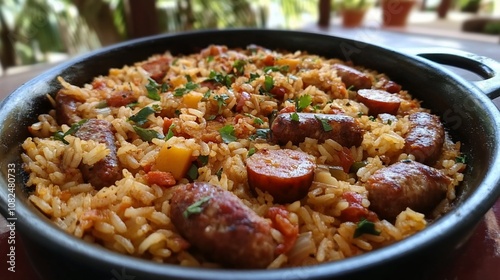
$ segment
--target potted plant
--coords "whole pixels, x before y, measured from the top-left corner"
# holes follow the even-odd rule
[[[345,1],[341,1],[339,4],[339,9],[342,16],[342,25],[345,27],[357,27],[362,25],[366,12],[368,11],[371,5],[371,1],[365,0],[349,0]]]
[[[381,0],[382,18],[384,26],[406,26],[408,18],[417,0]]]

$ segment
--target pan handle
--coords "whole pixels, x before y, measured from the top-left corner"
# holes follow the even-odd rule
[[[498,62],[493,59],[464,51],[450,48],[421,48],[419,49],[404,49],[416,55],[441,64],[453,66],[470,71],[484,78],[484,80],[476,81],[470,81],[492,100],[500,96],[500,62]]]

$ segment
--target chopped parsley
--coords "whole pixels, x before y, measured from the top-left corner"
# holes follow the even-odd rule
[[[270,129],[257,129],[255,134],[251,135],[249,138],[249,140],[253,141],[257,139],[257,138],[266,139],[267,139],[270,133]]]
[[[374,116],[369,116],[369,120],[371,121],[375,121],[376,119],[376,117]]]
[[[230,74],[226,75],[222,73],[218,73],[214,71],[211,71],[209,75],[209,79],[205,80],[208,81],[213,81],[229,88],[233,82],[235,76]]]
[[[236,71],[236,74],[239,75],[243,75],[244,73],[244,66],[246,65],[246,61],[242,60],[237,60],[233,63],[233,67]]]
[[[315,118],[321,123],[322,127],[325,132],[328,132],[333,130],[332,126],[330,125],[326,119],[321,118],[316,115],[315,114]]]
[[[156,111],[154,108],[147,106],[143,108],[137,113],[136,114],[129,117],[129,120],[135,122],[137,125],[142,126],[145,122],[146,124],[147,120],[148,116],[155,113]]]
[[[194,214],[198,214],[202,212],[203,211],[203,207],[202,206],[212,198],[210,196],[206,196],[195,202],[186,208],[186,209],[183,213],[184,218],[188,218],[190,216]]]
[[[265,75],[264,88],[266,92],[270,92],[273,89],[274,85],[274,81],[272,77],[268,75]]]
[[[155,130],[151,129],[147,129],[139,127],[134,125],[133,127],[135,131],[142,140],[145,141],[151,142],[153,138],[163,139],[164,137],[163,135]]]
[[[220,134],[224,143],[229,144],[227,143],[233,142],[237,140],[237,138],[235,135],[234,127],[231,125],[227,125],[223,127],[219,130],[219,132]]]
[[[197,179],[199,175],[198,170],[198,169],[197,165],[193,163],[190,167],[187,172],[187,177],[191,180],[193,181]]]
[[[249,117],[253,119],[254,124],[259,125],[265,124],[264,123],[264,121],[260,118],[248,113],[245,113],[245,116]]]
[[[73,124],[72,124],[70,128],[64,133],[61,131],[56,131],[53,136],[54,139],[57,140],[61,141],[65,144],[70,144],[64,138],[65,136],[73,134],[79,130],[83,124],[87,122],[89,120],[87,119],[83,119],[78,122]]]
[[[222,108],[222,106],[226,105],[226,101],[229,97],[229,96],[225,94],[220,94],[222,95],[215,95],[213,99],[217,101],[218,108],[218,112],[220,113]]]
[[[147,90],[147,97],[158,102],[161,98],[159,94],[159,89],[160,85],[154,80],[150,78],[148,78],[149,83],[145,86]]]
[[[166,137],[165,135],[165,140],[168,140],[174,136],[174,134],[173,129],[175,128],[175,124],[171,124],[169,128]]]
[[[260,77],[260,75],[256,73],[250,73],[250,77],[248,83],[249,83]]]
[[[295,106],[297,111],[300,112],[307,108],[312,102],[312,98],[310,95],[306,94],[301,96],[295,100]]]
[[[289,66],[287,65],[283,65],[281,66],[268,66],[264,67],[264,73],[275,72],[287,73],[289,70]]]
[[[299,122],[299,114],[298,116],[297,112],[294,112],[290,114],[290,117],[292,121]]]
[[[463,163],[465,164],[467,160],[467,158],[465,154],[460,156],[459,156],[455,158],[455,162],[458,163]]]
[[[211,55],[206,58],[207,62],[210,62],[214,60],[214,56]]]
[[[198,88],[199,86],[198,84],[191,81],[188,81],[184,87],[176,88],[174,91],[174,96],[178,97],[182,97],[185,94],[193,90]]]
[[[364,234],[379,235],[380,235],[381,232],[376,230],[375,228],[375,224],[363,218],[357,223],[357,225],[353,237],[355,238],[359,237]]]
[[[197,161],[199,166],[202,167],[208,164],[209,160],[209,156],[207,155],[200,155],[199,157],[198,155]]]
[[[223,168],[220,168],[217,172],[216,174],[218,178],[218,180],[220,180],[222,176],[223,170]]]
[[[255,155],[256,149],[253,147],[249,149],[247,155],[247,157],[249,157],[253,155],[254,153]]]
[[[104,100],[100,102],[94,107],[97,109],[101,109],[105,108],[109,106],[106,100]]]

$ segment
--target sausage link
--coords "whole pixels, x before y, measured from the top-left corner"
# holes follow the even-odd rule
[[[366,74],[354,68],[341,64],[334,64],[332,69],[336,70],[337,74],[341,79],[347,88],[352,87],[356,89],[364,89],[372,87],[372,81],[370,77]]]
[[[111,129],[111,123],[105,120],[93,119],[88,119],[78,130],[75,134],[75,136],[83,140],[93,140],[105,144],[110,151],[108,155],[91,166],[84,164],[80,164],[80,169],[85,180],[95,188],[98,189],[112,185],[121,177],[120,169],[118,164],[117,151],[115,144],[114,134]]]
[[[316,139],[321,143],[328,139],[332,139],[341,145],[346,147],[357,146],[361,145],[364,132],[360,125],[355,118],[349,116],[336,114],[324,114],[298,113],[298,120],[292,120],[291,113],[280,113],[273,122],[271,128],[273,140],[282,146],[289,141],[296,145],[304,141],[306,137]],[[326,131],[322,121],[326,122],[331,130]]]
[[[60,90],[56,95],[55,99],[56,105],[56,118],[59,125],[65,124],[70,125],[78,122],[82,119],[77,115],[77,109],[79,101],[75,97],[65,94]]]
[[[439,158],[445,139],[445,132],[442,124],[437,116],[424,112],[419,112],[409,115],[410,128],[405,136],[405,142],[404,151],[405,153],[414,155],[416,161],[431,165]]]
[[[306,196],[314,178],[315,161],[311,156],[304,152],[296,150],[284,149],[282,150],[261,150],[249,157],[246,162],[248,178],[248,182],[251,189],[258,188],[263,191],[267,191],[274,198],[274,202],[281,203],[290,203],[300,199]]]
[[[171,58],[165,57],[166,56],[161,56],[154,59],[148,61],[140,65],[145,71],[149,73],[150,77],[158,83],[162,83],[163,79],[170,68],[170,64]]]
[[[385,113],[393,115],[396,115],[400,106],[401,100],[397,95],[389,93],[383,90],[367,89],[362,89],[357,92],[356,100],[366,105],[369,109],[369,114],[375,116],[379,114]]]
[[[236,195],[217,186],[203,182],[195,182],[190,184],[177,186],[173,193],[171,200],[171,217],[173,223],[183,237],[195,247],[202,252],[205,257],[230,267],[243,268],[266,268],[273,260],[277,244],[271,236],[271,226],[269,221],[259,216],[242,202]],[[200,204],[196,207],[198,211],[191,209],[195,203]]]
[[[368,198],[370,202],[370,209],[383,218],[391,220],[395,219],[397,215],[407,208],[423,213],[427,213],[435,208],[440,201],[445,198],[447,190],[447,186],[451,183],[451,179],[438,170],[423,164],[410,160],[396,163],[387,167],[378,170],[367,180],[366,185],[368,192]]]

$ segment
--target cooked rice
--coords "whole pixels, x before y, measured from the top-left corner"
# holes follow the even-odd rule
[[[294,105],[293,99],[309,94],[314,105],[306,110],[328,113],[338,110],[359,120],[366,132],[360,147],[348,147],[355,161],[366,161],[366,165],[347,178],[339,179],[326,170],[317,169],[314,181],[306,197],[301,200],[285,205],[292,223],[299,225],[299,239],[289,253],[278,255],[268,268],[310,265],[338,260],[361,254],[391,244],[424,229],[429,218],[410,209],[402,212],[393,224],[385,220],[378,221],[374,224],[380,235],[364,235],[354,238],[356,223],[342,221],[338,216],[349,204],[341,195],[346,192],[356,192],[364,197],[362,204],[367,208],[370,204],[364,184],[373,173],[387,165],[387,158],[405,159],[414,157],[401,152],[409,126],[407,114],[426,110],[404,90],[399,94],[404,98],[396,121],[388,123],[370,118],[366,106],[349,98],[350,92],[331,68],[332,63],[345,63],[336,59],[328,59],[298,51],[294,53],[272,52],[278,64],[290,66],[288,72],[272,71],[263,74],[261,58],[267,54],[262,50],[250,53],[239,50],[230,50],[219,59],[210,60],[197,54],[175,56],[169,53],[152,56],[150,62],[162,56],[171,60],[170,69],[165,78],[172,86],[161,94],[161,100],[155,101],[147,97],[148,74],[141,66],[144,62],[118,69],[110,69],[108,75],[96,77],[92,84],[73,85],[59,78],[64,93],[85,101],[76,109],[82,118],[96,118],[110,121],[114,129],[119,162],[124,176],[113,185],[97,191],[90,184],[85,183],[78,167],[82,163],[92,165],[110,153],[106,145],[69,135],[65,137],[68,145],[51,137],[57,131],[67,132],[69,125],[57,125],[55,110],[39,116],[37,122],[30,126],[31,137],[24,141],[22,159],[29,174],[27,185],[34,190],[29,200],[58,226],[70,234],[119,252],[160,262],[191,266],[220,267],[193,250],[186,250],[186,242],[170,221],[170,201],[172,189],[148,184],[144,177],[147,169],[154,163],[163,145],[182,145],[192,151],[192,158],[207,157],[208,163],[198,169],[198,181],[210,182],[232,192],[259,215],[264,216],[268,209],[276,205],[270,195],[257,189],[256,195],[249,192],[245,162],[250,150],[281,149],[278,145],[247,139],[259,129],[269,127],[269,115],[274,111]],[[189,81],[199,83],[207,79],[211,70],[224,74],[238,58],[247,61],[243,69],[246,74],[236,78],[230,89],[225,86],[213,90],[201,85],[189,93],[204,97],[192,107],[185,96],[175,96],[175,89],[184,87]],[[434,213],[439,214],[455,197],[455,187],[462,181],[465,164],[456,162],[455,158],[460,156],[460,144],[447,139],[441,156],[434,166],[454,180],[448,189],[447,198]],[[149,142],[139,138],[128,118],[147,106],[161,106],[161,113],[148,116],[148,127],[163,135],[164,115],[172,119],[174,136],[169,139],[154,139]],[[315,156],[317,165],[339,166],[341,161],[338,152],[344,148],[332,139],[320,144],[317,140],[308,138],[297,146],[289,143],[284,147],[301,150]],[[221,142],[218,133],[204,142],[200,136],[212,133],[209,120],[215,115],[220,115],[233,125],[239,139],[228,144]],[[139,98],[135,106],[95,108],[114,91],[130,91]],[[260,94],[259,90],[265,87],[266,75],[273,78],[274,86],[286,89],[285,102],[280,103],[270,95]],[[251,95],[248,100],[238,104],[239,94],[244,91]],[[277,230],[272,230],[272,236],[279,241],[285,237]],[[254,80],[249,80],[249,73],[260,73]],[[374,79],[383,75],[371,71]],[[189,180],[184,178],[177,184],[185,184]],[[256,117],[262,120],[262,125],[255,122]],[[240,113],[234,113],[238,105]]]

